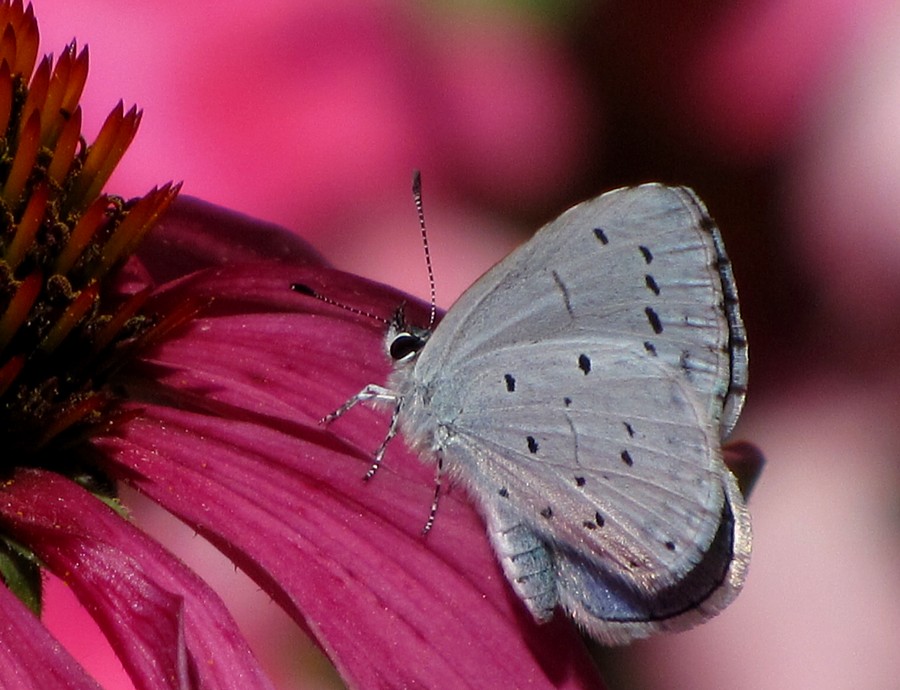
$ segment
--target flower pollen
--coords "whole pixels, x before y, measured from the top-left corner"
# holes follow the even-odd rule
[[[141,120],[141,111],[116,104],[93,143],[88,145],[81,134],[80,98],[88,73],[88,50],[70,42],[56,61],[47,55],[37,64],[39,33],[31,6],[8,0],[0,3],[0,424],[5,443],[2,467],[4,474],[23,466],[51,468],[73,477],[85,468],[67,466],[58,450],[82,438],[99,424],[115,423],[108,404],[115,398],[108,377],[137,350],[194,315],[194,305],[161,318],[141,313],[150,288],[126,287],[115,278],[144,237],[178,194],[181,185],[169,183],[131,201],[101,191],[134,137]]]

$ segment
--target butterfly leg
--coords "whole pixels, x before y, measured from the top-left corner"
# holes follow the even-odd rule
[[[387,388],[374,384],[369,384],[358,393],[350,398],[338,408],[319,420],[320,424],[327,425],[343,415],[358,403],[370,401],[395,403],[399,400],[399,396],[393,391]]]
[[[369,386],[366,388],[378,388],[384,392],[373,398],[382,401],[392,401],[394,406],[388,431],[379,447],[376,451],[374,455],[372,464],[364,476],[364,480],[369,480],[375,475],[381,464],[385,452],[388,445],[397,433],[399,416],[403,398],[390,391],[377,386]]]
[[[389,403],[394,406],[389,429],[384,439],[374,455],[372,464],[364,476],[364,480],[369,480],[374,476],[380,465],[388,444],[394,437],[398,430],[399,413],[402,397],[392,390],[375,384],[369,384],[358,393],[349,399],[338,408],[321,419],[319,423],[326,426],[347,412],[358,403],[363,402]]]
[[[427,519],[422,531],[422,536],[427,535],[433,526],[436,518],[440,493],[443,464],[443,456],[438,453],[435,477],[435,487],[432,505]]]

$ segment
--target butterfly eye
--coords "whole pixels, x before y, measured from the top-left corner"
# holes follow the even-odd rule
[[[405,332],[396,334],[390,345],[389,350],[390,357],[395,361],[402,361],[410,359],[424,346],[426,339],[420,336]]]

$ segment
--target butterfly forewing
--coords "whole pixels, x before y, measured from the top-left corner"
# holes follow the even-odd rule
[[[475,355],[513,344],[538,341],[561,334],[606,336],[642,349],[668,366],[678,369],[695,390],[710,417],[718,421],[728,399],[727,419],[722,420],[722,432],[729,432],[739,411],[745,387],[746,359],[743,330],[736,308],[734,287],[718,233],[701,202],[688,189],[645,185],[611,192],[573,207],[496,265],[463,294],[440,323],[416,365],[416,378],[426,385]]]

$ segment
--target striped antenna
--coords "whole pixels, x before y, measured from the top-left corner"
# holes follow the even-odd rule
[[[433,267],[430,252],[424,216],[421,186],[421,175],[419,170],[415,170],[413,174],[413,180],[412,189],[419,222],[430,288],[430,315],[428,325],[429,331],[433,328],[436,317],[436,291]]]
[[[390,325],[390,321],[378,315],[351,305],[346,304],[333,299],[314,290],[310,287],[301,283],[292,283],[290,287],[294,291],[300,294],[312,297],[326,304],[335,306],[357,315],[373,319],[386,325]]]

